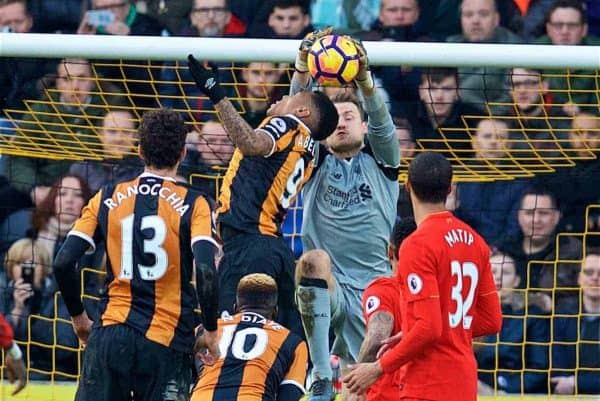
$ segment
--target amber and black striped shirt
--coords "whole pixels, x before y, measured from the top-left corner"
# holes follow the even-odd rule
[[[193,259],[192,244],[199,240],[214,241],[214,226],[209,205],[205,198],[198,192],[169,178],[144,173],[134,180],[103,188],[90,200],[69,235],[75,235],[86,240],[93,246],[99,241],[105,241],[107,253],[107,290],[102,302],[100,325],[105,326],[116,324],[125,324],[139,331],[150,340],[181,351],[190,352],[194,341],[194,330],[200,320],[194,310],[198,305],[197,295],[191,283]]]
[[[275,401],[280,387],[286,385],[297,386],[303,393],[308,360],[308,353],[306,343],[281,325],[258,314],[250,312],[245,312],[230,316],[223,317],[218,320],[221,358],[212,366],[204,366],[192,395],[191,401]]]
[[[267,117],[257,129],[269,135],[274,141],[273,149],[268,156],[244,156],[238,148],[235,151],[224,179],[219,199],[220,205],[218,221],[220,225],[224,225],[246,233],[257,233],[274,236],[280,236],[280,227],[287,209],[293,202],[304,184],[310,177],[314,168],[313,161],[318,144],[310,136],[310,131],[306,125],[293,115]]]

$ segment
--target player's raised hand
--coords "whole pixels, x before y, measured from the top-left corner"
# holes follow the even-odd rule
[[[216,65],[209,63],[202,64],[190,54],[188,57],[188,68],[195,82],[200,91],[210,98],[213,104],[216,104],[225,97],[225,93],[219,83],[218,76],[218,71]]]
[[[322,29],[313,31],[307,34],[302,40],[296,57],[295,66],[296,71],[303,73],[308,72],[308,68],[307,63],[308,53],[313,44],[319,39],[332,33],[333,29],[332,27],[327,27]]]
[[[356,38],[348,37],[354,44],[357,49],[359,56],[359,71],[354,81],[355,81],[359,89],[364,90],[374,90],[374,82],[370,71],[369,62],[366,50],[361,40]]]

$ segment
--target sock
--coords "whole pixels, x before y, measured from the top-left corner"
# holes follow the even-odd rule
[[[302,278],[297,289],[297,297],[299,309],[305,331],[311,359],[313,366],[312,376],[313,380],[324,379],[332,379],[332,371],[330,363],[329,346],[329,331],[331,319],[331,315],[330,298],[326,281],[321,279],[312,279]]]

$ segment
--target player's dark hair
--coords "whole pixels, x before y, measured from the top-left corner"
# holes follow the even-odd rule
[[[184,125],[184,121],[180,114],[170,109],[159,109],[145,112],[138,129],[139,135],[141,154],[146,164],[158,169],[171,168],[175,166],[178,162],[185,145],[187,130]]]
[[[568,8],[575,9],[580,15],[580,23],[583,24],[587,23],[587,16],[586,7],[582,1],[578,0],[556,0],[550,7],[547,12],[545,16],[545,22],[549,23],[554,12],[559,8]]]
[[[404,217],[404,218],[397,220],[392,230],[392,233],[390,239],[390,244],[393,248],[396,255],[400,246],[405,239],[416,230],[417,226],[415,220],[411,217]]]
[[[239,311],[259,311],[268,318],[270,316],[277,305],[278,297],[277,285],[274,279],[267,274],[259,273],[255,273],[244,276],[238,284],[236,295],[236,303]]]
[[[311,117],[312,123],[309,127],[311,131],[311,137],[316,140],[323,141],[332,134],[336,128],[339,120],[339,116],[336,108],[333,102],[329,98],[329,97],[322,92],[316,92],[311,92],[311,98],[313,107],[312,110],[315,115],[312,119]]]
[[[453,67],[433,67],[422,70],[424,71],[421,74],[421,83],[425,83],[425,82],[438,84],[449,77],[453,77],[458,83],[458,72],[457,68]]]
[[[526,196],[531,195],[536,197],[548,197],[551,201],[551,206],[557,210],[560,210],[560,204],[557,197],[555,193],[551,191],[546,187],[542,185],[532,185],[525,189],[521,197],[520,203],[521,207],[523,202]]]
[[[450,191],[453,172],[451,164],[444,156],[439,153],[429,152],[424,152],[415,157],[409,164],[408,173],[408,180],[412,191],[420,201],[427,203],[441,203],[445,201]]]

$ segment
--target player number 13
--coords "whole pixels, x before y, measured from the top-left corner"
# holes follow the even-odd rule
[[[469,313],[470,309],[472,306],[474,297],[478,282],[478,268],[473,262],[465,262],[461,263],[457,261],[451,261],[451,272],[452,276],[457,276],[456,284],[451,288],[451,299],[456,302],[456,311],[453,313],[449,313],[449,324],[451,328],[456,328],[462,323],[462,327],[465,329],[470,329],[471,327],[473,317]],[[463,299],[462,293],[464,277],[470,277],[470,286],[466,298]]]
[[[168,264],[168,256],[163,244],[166,238],[166,228],[164,220],[160,217],[156,215],[148,215],[141,218],[140,230],[152,229],[152,237],[143,239],[143,252],[146,254],[153,254],[155,258],[155,263],[149,267],[141,264],[137,264],[140,278],[144,280],[153,281],[160,279],[166,273]],[[133,279],[133,268],[134,266],[132,252],[133,254],[134,215],[131,214],[121,220],[121,242],[122,246],[121,255],[121,266],[120,279],[125,279],[129,280]]]

